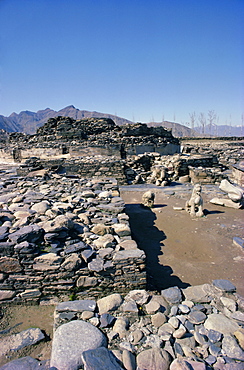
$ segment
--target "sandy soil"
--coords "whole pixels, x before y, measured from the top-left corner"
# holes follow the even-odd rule
[[[154,188],[156,195],[155,206],[151,211],[140,206],[142,194],[147,189],[143,186],[135,188],[131,187],[128,192],[128,187],[122,188],[121,195],[126,204],[126,212],[130,216],[130,220],[133,237],[138,243],[139,247],[145,251],[147,257],[148,289],[162,289],[176,285],[180,287],[208,283],[215,279],[229,279],[237,288],[237,292],[244,297],[244,286],[243,282],[244,272],[243,264],[244,260],[244,251],[233,244],[233,237],[243,237],[244,210],[221,207],[208,202],[216,195],[217,187],[209,186],[203,186],[202,196],[204,201],[204,211],[206,215],[201,218],[192,218],[185,210],[177,211],[172,207],[184,207],[187,199],[188,201],[191,187],[183,185],[174,187],[160,188]]]

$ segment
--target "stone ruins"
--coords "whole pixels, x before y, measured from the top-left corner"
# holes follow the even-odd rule
[[[0,360],[4,363],[0,370],[38,369],[47,370],[98,370],[106,368],[110,370],[186,370],[242,370],[244,361],[244,299],[236,292],[236,288],[229,280],[215,279],[212,283],[181,288],[176,286],[158,291],[147,291],[146,255],[132,238],[129,216],[125,212],[125,205],[120,193],[120,185],[149,185],[149,190],[142,195],[142,205],[153,211],[155,193],[150,187],[160,189],[177,183],[185,185],[192,194],[184,208],[194,217],[203,217],[202,186],[217,184],[219,188],[217,203],[227,206],[231,203],[238,213],[243,206],[243,181],[242,142],[219,143],[209,139],[195,142],[188,140],[179,141],[170,131],[160,127],[155,128],[140,124],[118,126],[110,119],[93,118],[77,120],[67,117],[52,118],[33,135],[26,135],[19,133],[3,134],[0,144],[1,179],[0,184],[0,319],[4,316],[6,306],[27,304],[54,305],[54,333],[50,358],[44,361],[27,356],[9,362],[10,354],[48,340],[44,333],[38,328],[31,328],[10,334],[8,329],[0,331]],[[236,238],[235,243],[242,244],[242,238]]]

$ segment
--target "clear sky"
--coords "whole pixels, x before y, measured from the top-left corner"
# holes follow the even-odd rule
[[[25,110],[35,111],[47,108],[59,110],[71,104],[80,109],[113,114],[135,121],[146,122],[152,121],[173,120],[184,124],[190,120],[189,114],[195,111],[197,115],[201,112],[207,114],[209,110],[214,110],[219,118],[219,124],[241,125],[241,117],[244,112],[244,0],[0,0],[0,114],[5,116]]]

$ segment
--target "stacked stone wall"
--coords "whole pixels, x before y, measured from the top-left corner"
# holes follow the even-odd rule
[[[0,196],[0,300],[11,300],[16,302],[38,300],[44,296],[61,295],[90,296],[101,296],[109,293],[115,289],[122,292],[137,288],[146,288],[145,255],[131,238],[128,216],[124,212],[124,204],[119,195],[116,179],[93,179],[69,178],[56,175],[51,179],[44,179],[35,176],[3,183]]]

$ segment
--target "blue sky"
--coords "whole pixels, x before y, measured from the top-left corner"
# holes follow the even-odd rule
[[[69,105],[82,109],[114,114],[131,120],[143,122],[169,120],[185,124],[190,121],[189,114],[195,111],[197,115],[201,112],[207,114],[209,110],[214,110],[219,118],[219,124],[229,123],[239,126],[244,109],[244,0],[0,0],[0,114],[7,116],[14,112],[18,113],[23,110],[37,111],[48,107],[55,110],[59,110]]]

